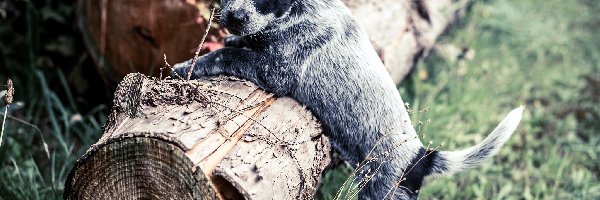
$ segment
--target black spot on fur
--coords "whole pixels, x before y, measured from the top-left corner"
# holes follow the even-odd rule
[[[465,159],[466,160],[479,160],[483,158],[487,157],[493,152],[490,152],[494,149],[493,146],[482,146],[484,147],[480,149],[480,151],[473,152],[468,154]]]
[[[434,170],[444,170],[445,166],[440,164],[440,159],[444,159],[440,155],[438,151],[431,151],[421,147],[417,155],[413,159],[407,168],[408,174],[405,176],[406,180],[402,181],[400,185],[409,189],[410,190],[409,195],[415,195],[414,198],[415,200],[418,195],[417,191],[421,188],[424,178],[430,174]]]
[[[291,7],[293,0],[254,0],[254,5],[257,9],[258,12],[263,15],[272,14],[274,14],[277,18],[280,17],[291,8]]]
[[[358,32],[359,28],[358,28],[356,23],[353,22],[348,19],[345,19],[344,24],[345,25],[344,27],[343,36],[346,38],[355,38],[358,34]]]

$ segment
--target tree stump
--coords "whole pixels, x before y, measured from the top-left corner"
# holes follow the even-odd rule
[[[160,80],[139,74],[129,74],[119,85],[115,94],[114,105],[100,140],[90,148],[77,162],[66,180],[64,199],[263,199],[301,199],[310,198],[318,187],[322,172],[330,162],[330,144],[327,137],[321,134],[320,124],[304,107],[287,97],[276,97],[261,90],[249,82],[230,77],[218,77],[202,80]]]
[[[171,63],[178,63],[189,59],[194,56],[195,50],[203,35],[208,24],[199,11],[199,6],[208,6],[209,0],[78,0],[78,24],[87,48],[95,62],[97,71],[101,74],[107,83],[116,85],[125,75],[135,72],[158,77],[160,73],[160,68],[164,66],[164,56]],[[218,34],[218,30],[214,29],[206,41],[212,41]]]

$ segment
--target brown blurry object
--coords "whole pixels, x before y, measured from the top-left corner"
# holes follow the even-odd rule
[[[208,8],[209,0],[155,0],[151,1],[143,0],[80,0],[78,9],[79,15],[79,26],[83,34],[84,41],[96,63],[98,71],[107,83],[112,84],[118,83],[126,74],[136,72],[159,77],[160,68],[164,66],[163,54],[166,54],[167,60],[171,63],[178,63],[193,57],[195,48],[203,35],[208,22],[199,12],[201,8]],[[223,37],[217,29],[209,33],[208,42],[219,40]],[[206,53],[209,49],[205,49],[202,53]]]

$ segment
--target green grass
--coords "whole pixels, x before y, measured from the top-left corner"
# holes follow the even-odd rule
[[[476,2],[465,19],[447,35],[440,39],[440,44],[418,68],[409,81],[405,81],[400,88],[401,94],[414,110],[428,108],[428,112],[413,112],[411,117],[414,123],[431,121],[424,124],[420,132],[426,135],[425,143],[431,140],[436,144],[445,143],[444,150],[457,150],[471,146],[482,140],[510,110],[521,105],[526,105],[525,116],[518,130],[498,155],[480,167],[453,175],[429,180],[420,193],[421,199],[600,199],[600,83],[592,83],[585,78],[600,82],[600,1],[526,0],[490,0]],[[335,173],[326,175],[334,186],[345,180],[348,173]],[[458,55],[448,50],[453,48],[468,48],[471,55]],[[329,189],[318,197],[330,200]]]
[[[412,112],[413,122],[426,122],[420,131],[436,144],[445,143],[444,150],[462,149],[481,141],[510,110],[520,105],[527,105],[524,119],[516,133],[498,155],[480,167],[453,175],[429,180],[420,193],[421,199],[600,199],[600,47],[600,2],[592,0],[561,1],[557,0],[480,0],[473,6],[465,20],[440,40],[440,44],[400,88],[403,97],[415,111],[428,107],[428,112]],[[73,67],[90,63],[74,25],[74,11],[70,3],[48,0],[44,1],[16,1],[20,13],[18,17],[0,18],[0,81],[5,82],[6,78],[15,79],[16,100],[24,103],[23,108],[11,110],[10,115],[28,122],[40,128],[50,150],[50,158],[46,157],[42,143],[35,129],[28,125],[9,119],[5,125],[7,129],[0,151],[0,199],[60,199],[66,176],[76,159],[98,138],[107,115],[107,101],[99,103],[83,96],[69,85]],[[317,199],[331,199],[351,171],[344,166],[325,176],[325,183]],[[450,47],[468,48],[469,52],[465,56],[453,54]]]
[[[26,124],[10,118],[5,122],[6,131],[0,149],[0,199],[62,199],[62,192],[67,175],[78,157],[93,143],[100,137],[102,124],[106,121],[107,109],[105,104],[89,103],[94,101],[82,97],[70,87],[65,71],[72,75],[72,68],[81,67],[83,61],[89,58],[86,53],[80,40],[73,20],[74,16],[72,2],[52,1],[8,1],[0,3],[0,16],[0,80],[3,86],[7,78],[13,79],[15,90],[15,101],[9,109],[9,116],[26,122]],[[48,143],[49,157],[44,150],[44,144],[41,137]],[[0,111],[4,111],[4,105],[2,105]]]
[[[40,85],[31,85],[27,88],[16,86],[16,90],[28,91],[40,91],[35,96],[20,100],[25,102],[25,108],[11,111],[10,115],[33,124],[30,125],[9,119],[6,123],[7,130],[0,152],[0,159],[2,166],[0,173],[0,199],[61,199],[62,192],[67,175],[76,159],[93,143],[99,138],[101,125],[106,121],[105,105],[100,105],[83,115],[69,105],[65,105],[54,91],[50,90],[45,75],[36,70],[31,77],[26,77],[30,83],[36,83]],[[32,126],[38,127],[42,131],[42,135],[49,146],[49,158],[45,153],[44,144],[37,129]]]
[[[599,165],[598,158],[600,154],[600,98],[593,97],[592,90],[599,91],[599,85],[587,85],[584,76],[600,82],[600,38],[598,32],[600,4],[589,1],[531,1],[486,1],[477,3],[473,8],[466,22],[447,37],[442,39],[440,43],[469,47],[477,55],[473,58],[451,62],[439,54],[435,54],[419,66],[420,77],[415,77],[415,95],[409,99],[416,107],[430,106],[430,111],[425,115],[416,112],[412,117],[416,120],[433,119],[422,129],[432,141],[448,143],[446,149],[458,149],[470,146],[481,140],[502,118],[512,108],[524,103],[527,107],[524,119],[517,132],[500,153],[491,161],[476,169],[431,181],[422,191],[421,197],[427,199],[600,199]],[[423,74],[435,74],[425,79]]]

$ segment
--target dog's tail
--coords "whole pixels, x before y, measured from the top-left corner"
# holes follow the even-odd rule
[[[432,159],[432,164],[429,175],[432,176],[445,174],[449,174],[477,166],[488,158],[496,154],[516,129],[522,117],[524,106],[521,106],[511,111],[502,121],[483,141],[476,145],[466,149],[457,151],[439,151]]]

